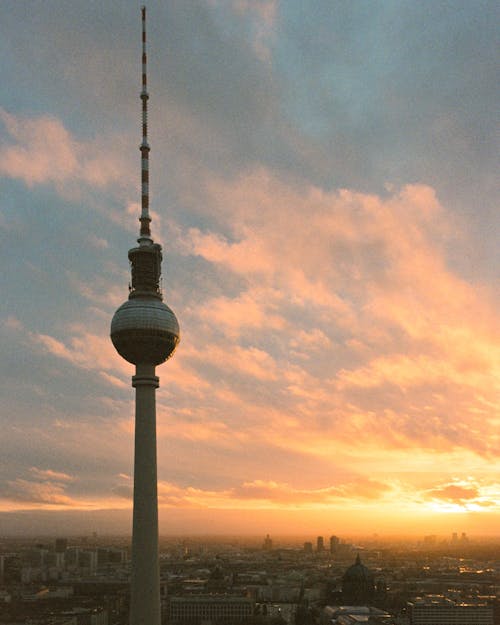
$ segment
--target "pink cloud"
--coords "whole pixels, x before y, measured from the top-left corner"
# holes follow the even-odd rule
[[[113,183],[119,183],[123,176],[125,165],[123,158],[116,152],[105,150],[101,140],[84,141],[75,139],[60,121],[54,117],[44,116],[33,118],[17,116],[0,108],[0,119],[6,130],[10,141],[0,145],[0,174],[12,178],[22,179],[28,186],[50,183],[54,184],[59,191],[67,191],[71,189],[71,184],[82,183],[92,186],[103,187]]]
[[[185,242],[186,249],[189,253],[200,256],[210,262],[227,265],[230,269],[241,274],[256,273],[267,274],[272,266],[271,261],[272,257],[268,255],[265,248],[260,247],[260,243],[256,237],[252,238],[251,233],[246,238],[234,243],[229,242],[219,235],[205,234],[197,229],[193,228],[189,230],[188,237]]]
[[[100,370],[105,372],[114,371],[130,375],[132,368],[125,361],[118,356],[108,336],[97,335],[89,332],[81,326],[75,325],[70,328],[71,335],[66,343],[48,335],[34,333],[30,335],[33,343],[40,345],[48,352],[71,363],[75,366],[90,370]],[[120,380],[114,376],[115,385]],[[108,381],[112,380],[108,377]]]
[[[223,296],[209,300],[206,305],[204,313],[205,319],[209,321],[212,325],[225,330],[226,334],[232,338],[237,338],[243,328],[282,329],[285,325],[285,319],[275,312],[279,307],[280,294],[268,289],[259,289],[255,288],[240,294],[236,299]]]
[[[273,358],[265,351],[254,347],[244,348],[238,345],[232,345],[220,346],[215,344],[205,347],[207,349],[192,351],[189,358],[208,362],[211,366],[226,372],[226,373],[235,372],[262,380],[267,380],[276,379],[278,374],[276,364]]]

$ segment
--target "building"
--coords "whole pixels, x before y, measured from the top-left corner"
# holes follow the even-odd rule
[[[386,611],[370,606],[325,606],[320,617],[320,625],[394,625],[394,617]]]
[[[250,598],[216,595],[214,596],[199,596],[171,597],[168,601],[168,625],[180,625],[186,623],[193,625],[200,625],[205,622],[222,622],[234,625],[250,620],[253,616],[255,611],[255,602]]]
[[[333,535],[330,538],[330,552],[331,554],[335,554],[338,550],[340,540],[337,536]]]
[[[464,603],[458,602],[440,595],[432,595],[421,598],[417,598],[407,604],[410,625],[494,625],[493,606],[485,603]]]
[[[318,536],[317,538],[316,545],[316,549],[318,553],[323,552],[324,550],[324,540],[323,536]]]
[[[345,605],[369,605],[373,600],[375,593],[375,583],[373,573],[365,566],[361,562],[360,557],[358,553],[355,563],[347,569],[342,579],[342,598]]]
[[[273,548],[273,542],[269,535],[270,534],[267,534],[263,544],[263,549],[266,551],[271,551]]]

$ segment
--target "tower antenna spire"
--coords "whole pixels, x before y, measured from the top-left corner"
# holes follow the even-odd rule
[[[147,89],[147,63],[146,40],[146,7],[142,6],[141,10],[142,18],[142,87],[140,95],[142,103],[142,141],[140,146],[141,156],[141,215],[139,219],[140,223],[140,236],[138,240],[140,245],[150,245],[152,241],[150,227],[151,218],[149,212],[149,155],[150,147],[148,141],[148,103],[149,95]]]

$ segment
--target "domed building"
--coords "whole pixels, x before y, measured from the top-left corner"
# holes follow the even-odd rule
[[[365,566],[361,562],[360,557],[358,553],[355,563],[347,569],[342,579],[342,598],[344,605],[367,605],[371,603],[375,594],[375,582],[373,573]]]

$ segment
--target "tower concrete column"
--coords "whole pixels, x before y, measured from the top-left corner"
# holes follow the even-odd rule
[[[133,527],[132,554],[132,572],[130,618],[130,625],[161,625],[158,541],[157,471],[156,426],[156,409],[155,394],[159,384],[159,379],[155,374],[155,366],[148,364],[136,364],[136,374],[132,379],[132,385],[136,390],[135,435]]]

